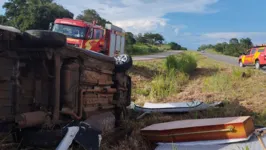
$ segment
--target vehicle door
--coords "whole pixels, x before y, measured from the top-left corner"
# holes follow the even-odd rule
[[[90,34],[90,38],[86,43],[85,45],[86,49],[98,52],[100,52],[103,48],[104,41],[103,36],[103,31],[102,29],[92,28],[91,29]]]
[[[265,47],[261,47],[257,48],[257,49],[252,58],[252,63],[255,64],[255,60],[258,59],[259,55],[260,57],[260,53],[264,51]]]
[[[254,65],[255,64],[255,60],[258,53],[258,48],[256,48],[252,50],[250,55],[251,59],[250,60],[250,64]]]
[[[253,57],[256,51],[256,48],[252,48],[249,53],[249,55],[248,53],[245,57],[245,61],[244,59],[245,64],[252,64],[253,62]]]

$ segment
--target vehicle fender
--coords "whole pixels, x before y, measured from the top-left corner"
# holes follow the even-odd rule
[[[245,56],[243,56],[240,58],[243,64],[244,64],[244,62]]]
[[[260,52],[256,52],[253,57],[254,63],[253,61],[254,65],[257,60],[261,61],[259,60]]]

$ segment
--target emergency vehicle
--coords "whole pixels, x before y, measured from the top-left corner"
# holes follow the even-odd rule
[[[239,64],[240,67],[251,66],[255,66],[256,69],[260,69],[261,67],[266,66],[266,53],[265,48],[266,50],[266,44],[261,44],[263,45],[259,45],[255,46],[248,50],[248,52],[243,54],[243,55],[240,56],[238,60]]]
[[[67,37],[67,44],[70,45],[81,48],[105,54],[112,57],[120,54],[124,54],[125,44],[125,33],[123,29],[114,25],[110,24],[106,24],[104,28],[98,25],[96,25],[96,21],[93,21],[93,23],[91,23],[81,20],[77,20],[66,18],[62,18],[60,19],[56,19],[53,24],[52,22],[50,25],[49,30],[65,34]]]

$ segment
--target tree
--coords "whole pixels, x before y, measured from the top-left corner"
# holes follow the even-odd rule
[[[126,45],[132,45],[136,43],[136,39],[135,39],[133,34],[130,32],[126,32],[125,41],[126,41]]]
[[[0,24],[3,25],[7,25],[8,24],[7,20],[8,21],[6,17],[7,16],[1,15],[0,16]]]
[[[229,44],[239,44],[239,42],[237,38],[232,38],[231,40],[230,38]]]
[[[154,39],[156,44],[162,44],[164,40],[164,37],[160,34],[156,33],[155,35],[154,33]]]
[[[240,38],[240,43],[243,49],[248,49],[252,47],[253,45],[253,44],[250,38],[242,38],[241,40]]]
[[[181,50],[181,45],[180,45],[175,42],[171,42],[169,43],[171,50]]]
[[[136,41],[139,43],[148,43],[148,41],[140,32],[136,37]]]
[[[186,52],[187,48],[185,47],[181,47],[181,50],[185,50]]]
[[[94,20],[97,21],[97,24],[104,27],[106,23],[110,23],[111,25],[111,22],[106,20],[107,19],[102,18],[94,9],[87,9],[81,12],[83,13],[79,15],[75,18],[78,19],[83,20],[89,22],[93,22]]]
[[[214,46],[214,47],[217,52],[224,52],[225,47],[224,46],[222,43],[219,43]]]
[[[49,23],[54,21],[57,18],[62,18],[64,17],[69,18],[73,18],[74,14],[69,11],[61,6],[55,3],[53,3],[53,0],[8,0],[10,1],[4,3],[3,8],[7,9],[6,10],[6,16],[9,24],[23,31],[29,29],[47,29],[49,25]]]
[[[217,44],[213,46],[215,51],[222,53],[226,55],[234,56],[238,56],[253,46],[253,44],[250,38],[244,38],[240,39],[240,42],[237,38],[234,38],[230,39],[229,43],[225,42],[221,43],[217,43]],[[198,51],[204,49],[208,47],[210,47],[210,45],[201,45],[198,49]]]
[[[144,33],[144,35],[140,38],[143,38],[142,40],[145,41],[143,40],[144,38],[146,42],[146,43],[153,44],[162,44],[164,40],[164,38],[161,34],[155,33],[156,34],[152,33]]]

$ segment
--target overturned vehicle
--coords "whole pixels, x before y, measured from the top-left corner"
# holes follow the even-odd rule
[[[2,137],[10,133],[12,137],[11,141],[6,140],[1,144],[8,145],[8,142],[19,143],[20,147],[32,146],[39,147],[56,147],[60,142],[66,133],[63,127],[83,124],[83,128],[91,128],[90,130],[97,130],[97,132],[102,129],[101,124],[107,115],[100,114],[113,114],[116,127],[126,115],[126,106],[130,105],[131,87],[131,78],[125,73],[132,65],[132,60],[130,56],[124,54],[120,56],[112,57],[79,48],[66,45],[66,38],[64,34],[41,30],[31,30],[23,32],[11,27],[0,25],[0,81],[1,102],[0,107],[1,135]],[[78,142],[87,149],[90,145],[88,143],[93,141],[87,131],[86,136],[79,138],[84,141]],[[83,143],[87,138],[87,148]],[[97,115],[102,116],[102,118],[97,117]],[[82,133],[78,135],[85,136]]]

